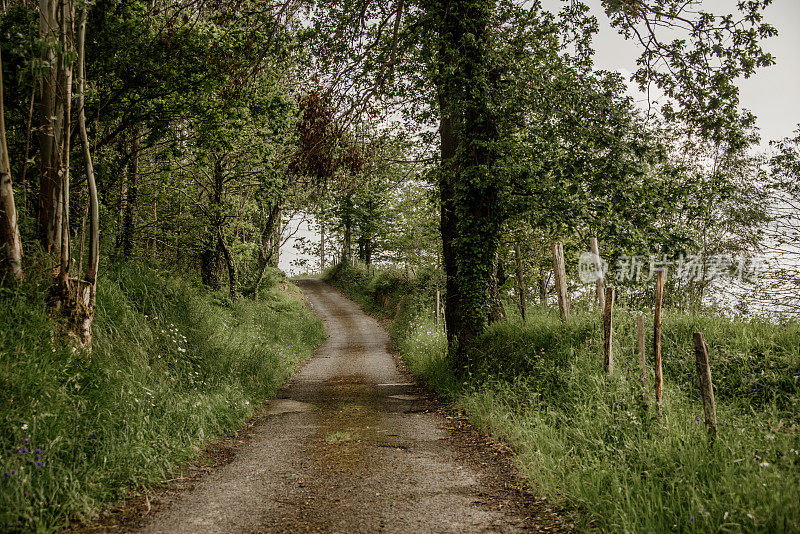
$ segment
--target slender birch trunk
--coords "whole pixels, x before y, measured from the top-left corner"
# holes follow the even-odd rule
[[[18,282],[23,279],[22,260],[22,249],[17,219],[17,213],[15,203],[5,127],[2,58],[0,54],[0,248],[4,249],[0,260],[0,265],[6,273],[0,272],[0,281],[7,275]]]
[[[96,284],[99,265],[99,206],[97,190],[85,119],[85,35],[89,7],[85,6],[81,15],[78,41],[78,68],[79,108],[78,123],[83,155],[87,176],[87,182],[89,197],[89,219],[88,256],[84,279],[79,283],[75,314],[77,330],[82,345],[87,347],[91,346],[93,321],[96,296]]]
[[[39,33],[46,50],[42,59],[45,65],[51,65],[50,69],[41,79],[39,91],[39,114],[41,121],[39,131],[41,166],[39,190],[39,233],[43,248],[57,260],[60,258],[61,232],[62,221],[61,216],[61,182],[59,174],[60,162],[59,140],[62,136],[64,112],[63,107],[63,94],[60,98],[61,88],[59,82],[63,57],[55,53],[60,40],[59,0],[39,0]]]

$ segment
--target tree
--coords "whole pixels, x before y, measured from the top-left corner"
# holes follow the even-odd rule
[[[0,50],[0,248],[4,249],[0,259],[0,267],[2,267],[0,280],[10,279],[18,281],[23,279],[22,258],[22,247],[18,225],[8,150],[6,138],[2,52]]]
[[[537,196],[542,188],[530,188],[530,181],[544,177],[555,186],[577,193],[601,185],[601,173],[609,171],[623,204],[630,204],[631,188],[625,185],[632,175],[637,185],[651,175],[659,154],[624,128],[637,122],[619,96],[622,84],[612,76],[594,75],[591,63],[591,35],[598,23],[586,15],[588,8],[579,1],[568,4],[558,19],[535,3],[527,9],[506,1],[456,0],[446,3],[423,1],[367,4],[360,10],[324,5],[327,11],[315,20],[315,31],[336,36],[337,44],[322,38],[318,53],[333,94],[338,91],[343,117],[354,110],[375,110],[368,103],[378,93],[404,107],[407,117],[427,125],[435,122],[438,127],[438,165],[435,174],[439,190],[444,270],[447,276],[446,323],[452,363],[458,371],[469,365],[467,348],[489,323],[492,287],[496,287],[499,243],[504,221],[514,212],[515,195]],[[667,119],[684,123],[699,135],[738,150],[754,139],[746,134],[753,116],[739,111],[735,80],[773,62],[771,56],[760,49],[759,41],[776,33],[760,16],[769,1],[739,3],[740,16],[714,16],[678,0],[633,1],[609,0],[603,2],[612,24],[626,37],[639,40],[643,51],[636,79],[645,87],[652,83],[666,92],[671,102],[661,110]],[[665,44],[659,30],[685,30],[686,36]],[[578,125],[582,128],[573,147],[571,129]],[[548,207],[539,215],[558,214],[558,207]],[[362,66],[352,84],[344,85],[341,80],[350,78]],[[519,165],[521,148],[530,164]],[[561,179],[552,180],[551,172],[561,172]],[[587,215],[606,218],[599,210]],[[620,217],[615,209],[607,217]],[[588,175],[596,183],[585,184]]]

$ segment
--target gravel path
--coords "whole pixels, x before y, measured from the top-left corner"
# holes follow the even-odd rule
[[[181,491],[147,515],[134,531],[150,533],[253,532],[514,532],[522,530],[549,530],[535,524],[524,507],[503,505],[487,496],[485,478],[476,462],[468,461],[448,433],[446,418],[437,413],[422,390],[399,371],[387,347],[389,338],[379,324],[329,285],[319,280],[297,281],[315,312],[323,319],[329,338],[269,406],[266,418],[254,426],[246,444],[239,446],[231,463],[210,471],[187,491]]]

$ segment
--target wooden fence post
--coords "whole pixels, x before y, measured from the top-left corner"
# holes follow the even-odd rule
[[[615,291],[613,287],[605,288],[604,302],[603,325],[603,330],[604,336],[603,340],[604,360],[604,369],[608,377],[613,375],[614,368],[613,347],[613,329],[612,316],[615,297]]]
[[[598,239],[593,237],[594,238],[590,238],[590,252],[594,255],[593,259],[595,272],[597,276],[596,283],[596,298],[599,310],[605,310],[604,281],[602,277],[602,265],[599,253],[599,248]]]
[[[703,333],[695,332],[693,335],[696,369],[698,374],[700,391],[704,408],[705,422],[712,445],[717,432],[717,423],[715,403],[709,358],[708,347],[704,339]]]
[[[563,245],[558,242],[553,242],[552,247],[554,274],[560,314],[563,322],[569,324],[569,306],[566,283],[565,261],[564,260]]]
[[[662,307],[664,286],[665,270],[657,270],[657,277],[654,316],[654,335],[653,344],[654,356],[655,378],[655,394],[657,403],[660,407],[662,401],[663,385],[662,359],[661,348]]]

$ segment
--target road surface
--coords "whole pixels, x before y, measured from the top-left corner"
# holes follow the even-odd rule
[[[501,505],[488,496],[480,466],[471,465],[449,435],[444,417],[430,409],[431,400],[399,370],[387,347],[390,339],[377,322],[331,286],[319,280],[297,281],[314,311],[322,318],[329,337],[269,406],[267,416],[255,426],[248,442],[237,448],[233,461],[204,475],[191,489],[177,493],[164,505],[147,514],[135,531],[149,533],[323,532],[515,532],[525,530],[550,530],[536,524],[525,508]]]

